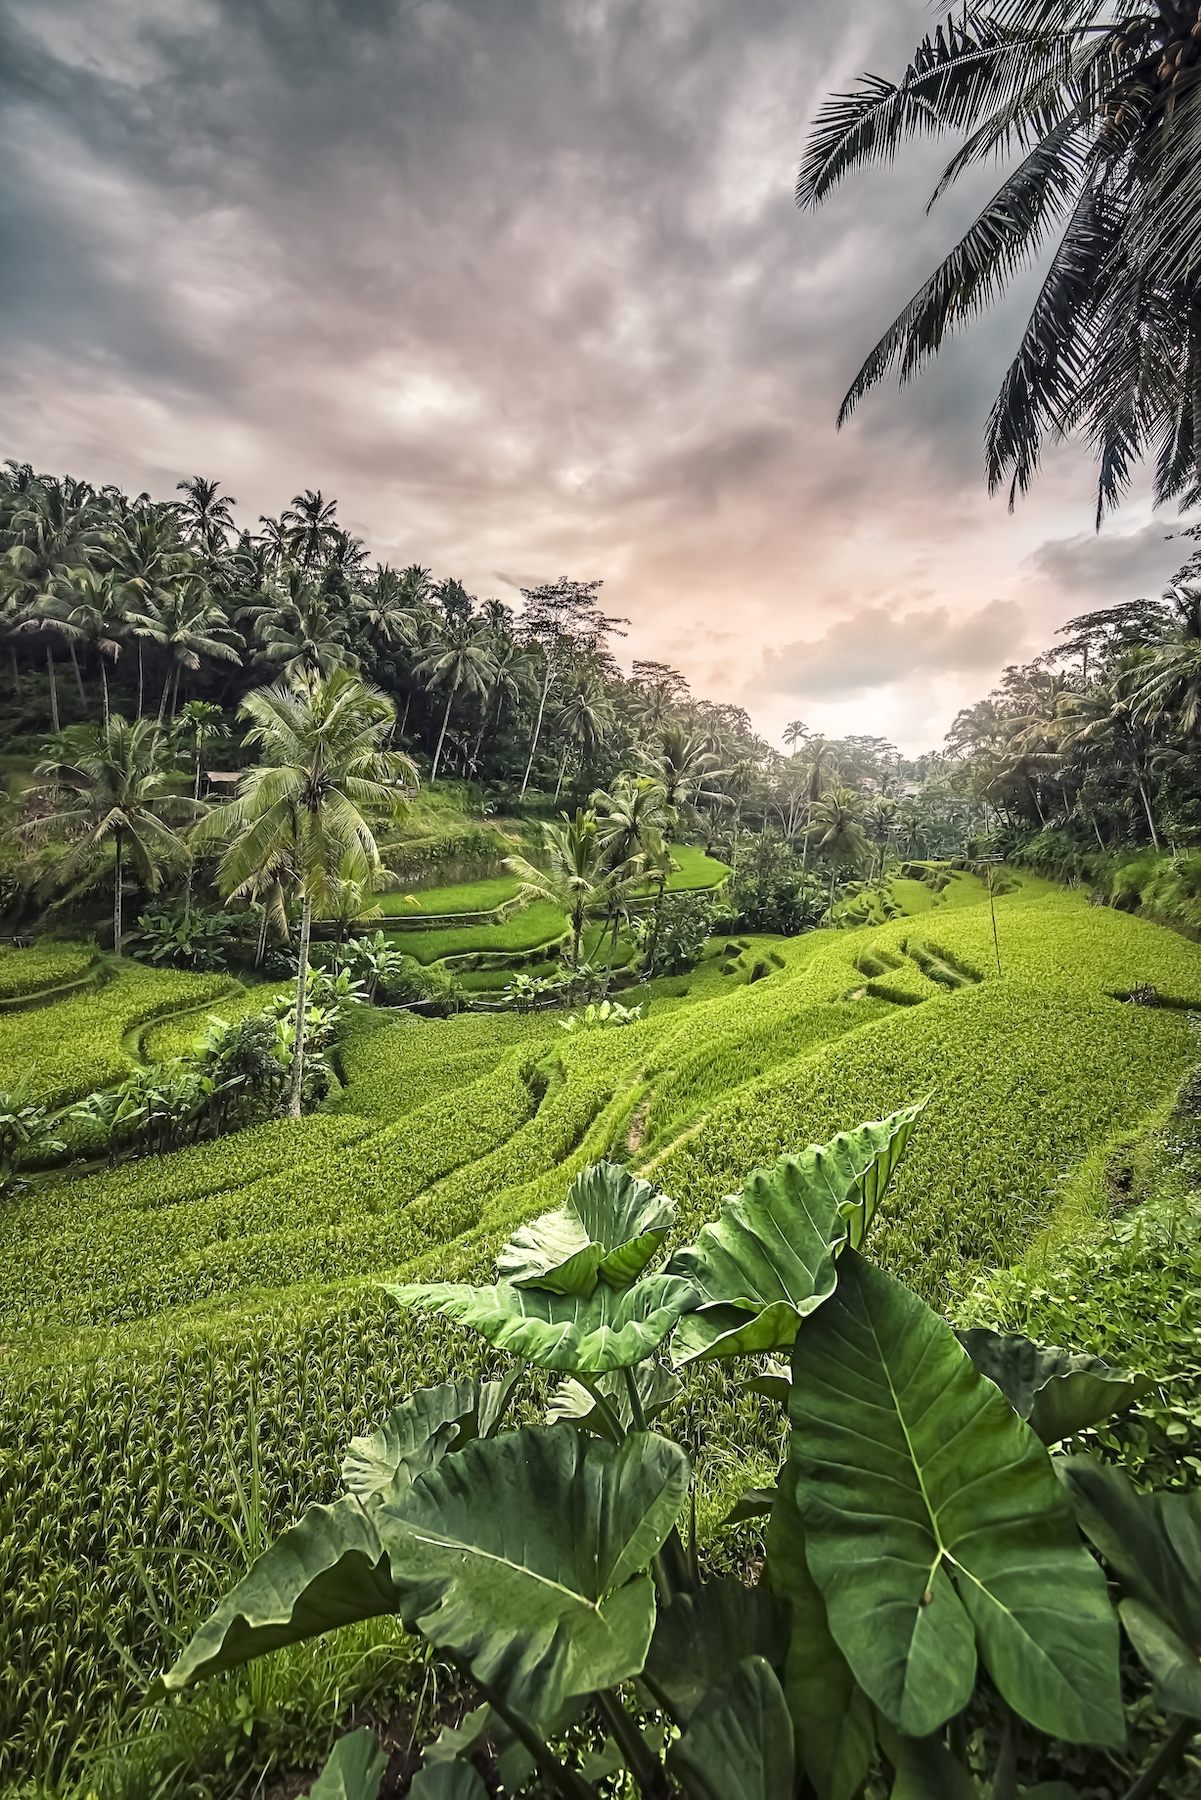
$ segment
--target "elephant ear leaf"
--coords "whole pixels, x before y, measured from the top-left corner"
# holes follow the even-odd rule
[[[659,1610],[646,1667],[646,1674],[668,1698],[682,1723],[691,1719],[705,1694],[727,1674],[732,1664],[757,1654],[774,1668],[782,1667],[788,1646],[790,1613],[788,1603],[763,1586],[747,1587],[739,1579],[729,1578],[706,1582],[693,1592],[680,1594]]]
[[[792,1627],[783,1673],[785,1695],[794,1727],[797,1755],[819,1800],[851,1800],[863,1790],[877,1744],[875,1711],[830,1632],[827,1609],[806,1563],[804,1530],[796,1503],[796,1471],[789,1462],[781,1470],[766,1534],[767,1573],[772,1589],[790,1602]]]
[[[408,1791],[412,1800],[488,1800],[488,1791],[478,1771],[469,1763],[461,1761],[438,1761],[424,1765],[414,1778]]]
[[[836,1284],[836,1256],[845,1242],[862,1240],[912,1134],[920,1104],[836,1137],[831,1143],[781,1158],[773,1169],[754,1172],[739,1195],[725,1199],[718,1222],[704,1226],[695,1245],[676,1252],[667,1272],[692,1278],[703,1293],[703,1304],[681,1325],[673,1344],[673,1359],[680,1363],[786,1348],[795,1341],[800,1322],[827,1301]]]
[[[705,1694],[684,1734],[668,1752],[668,1770],[692,1800],[792,1800],[796,1782],[792,1723],[778,1678],[765,1658],[753,1655],[741,1661],[734,1670]]]
[[[542,1728],[572,1696],[619,1684],[641,1672],[655,1619],[655,1587],[647,1570],[685,1503],[690,1471],[685,1455],[665,1437],[632,1433],[619,1447],[574,1431],[539,1426],[472,1443],[416,1480],[402,1501],[375,1514],[391,1553],[393,1577],[406,1593],[404,1613],[433,1645],[465,1661],[477,1681],[494,1689],[507,1705]]]
[[[401,1595],[391,1579],[388,1557],[372,1518],[353,1497],[348,1496],[329,1506],[314,1506],[259,1557],[193,1637],[162,1682],[167,1691],[179,1690],[218,1672],[239,1666],[262,1654],[345,1625],[400,1610]]]
[[[500,1278],[518,1288],[539,1287],[555,1293],[588,1296],[599,1280],[618,1288],[631,1286],[661,1246],[676,1218],[673,1203],[647,1181],[637,1178],[622,1166],[604,1161],[581,1172],[570,1184],[563,1208],[524,1225],[499,1254],[497,1267]]]
[[[1124,1742],[1115,1621],[1101,1570],[1081,1543],[1046,1450],[991,1383],[979,1375],[948,1325],[907,1289],[848,1248],[841,1259],[837,1294],[799,1333],[793,1357],[791,1461],[809,1568],[826,1603],[830,1627],[857,1680],[887,1719],[908,1737],[928,1737],[966,1704],[976,1682],[977,1647],[1003,1697],[1036,1728],[1066,1740],[1115,1746]],[[873,1555],[862,1552],[870,1529]]]
[[[1057,1443],[1130,1407],[1151,1392],[1154,1384],[1146,1377],[1115,1369],[1098,1358],[1053,1346],[1042,1346],[1021,1335],[999,1333],[984,1327],[956,1333],[978,1370],[1000,1388],[1020,1418],[1026,1420],[1045,1445]]]
[[[488,1287],[443,1283],[388,1288],[399,1304],[423,1312],[436,1312],[480,1333],[491,1345],[523,1358],[538,1367],[567,1374],[596,1374],[633,1366],[652,1354],[675,1328],[681,1316],[695,1305],[699,1296],[692,1281],[667,1274],[655,1274],[624,1290],[600,1283],[589,1296],[560,1295],[537,1288],[520,1289],[507,1282]]]
[[[1119,1615],[1138,1656],[1152,1676],[1157,1703],[1166,1710],[1201,1718],[1201,1493],[1137,1493],[1125,1472],[1081,1456],[1060,1461],[1058,1469],[1072,1496],[1080,1526],[1106,1560],[1124,1590]]]
[[[417,1475],[436,1464],[458,1442],[476,1436],[476,1423],[485,1388],[493,1385],[465,1379],[418,1391],[394,1410],[383,1426],[369,1435],[352,1438],[341,1467],[344,1486],[364,1504],[382,1497],[397,1497]]]
[[[310,1792],[310,1800],[377,1800],[388,1757],[369,1728],[363,1727],[340,1737]]]

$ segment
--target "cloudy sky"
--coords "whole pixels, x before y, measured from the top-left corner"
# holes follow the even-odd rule
[[[818,216],[799,214],[791,197],[807,124],[823,95],[867,70],[896,75],[931,15],[921,0],[143,0],[0,0],[0,454],[166,497],[184,474],[219,476],[248,523],[319,486],[382,560],[426,563],[487,597],[564,575],[603,579],[606,608],[631,620],[620,654],[672,660],[703,694],[743,702],[769,737],[797,716],[826,731],[881,731],[914,751],[938,742],[957,706],[984,693],[1002,664],[1041,649],[1059,622],[1091,605],[1159,591],[1185,549],[1139,495],[1095,537],[1089,459],[1071,446],[1053,452],[1036,495],[1011,515],[983,489],[980,430],[1030,297],[1029,287],[955,343],[933,371],[903,393],[881,389],[840,434],[836,407],[860,360],[981,199],[979,186],[923,214],[942,148],[922,145],[891,170],[853,179]]]

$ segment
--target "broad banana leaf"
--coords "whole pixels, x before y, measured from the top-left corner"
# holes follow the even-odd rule
[[[1052,1445],[1133,1405],[1154,1388],[1148,1377],[1116,1370],[1097,1357],[1039,1345],[1019,1334],[1001,1334],[986,1328],[974,1328],[956,1333],[978,1370],[1000,1388],[1020,1418],[1025,1419],[1045,1444]]]
[[[665,1274],[649,1276],[628,1289],[615,1289],[602,1282],[588,1298],[515,1287],[505,1282],[489,1287],[445,1283],[388,1288],[399,1304],[423,1312],[436,1312],[480,1333],[493,1346],[522,1357],[541,1368],[571,1374],[599,1374],[637,1364],[655,1351],[700,1296],[692,1281]]]
[[[682,1390],[683,1385],[679,1378],[662,1363],[648,1359],[631,1370],[619,1369],[591,1379],[593,1387],[601,1394],[626,1431],[634,1427],[633,1408],[629,1393],[628,1375],[634,1378],[644,1421],[648,1423],[660,1415]],[[546,1411],[546,1423],[566,1422],[607,1435],[594,1393],[580,1382],[568,1376],[551,1394]]]
[[[193,1637],[162,1682],[167,1690],[180,1690],[217,1672],[233,1668],[269,1651],[356,1621],[399,1611],[402,1597],[391,1577],[387,1552],[376,1529],[375,1514],[370,1515],[349,1495],[329,1506],[313,1506],[260,1557]]]
[[[394,1578],[407,1589],[404,1610],[431,1643],[468,1663],[475,1679],[541,1728],[572,1696],[615,1685],[641,1672],[655,1621],[654,1583],[645,1571],[671,1529],[687,1495],[690,1471],[684,1452],[660,1435],[632,1434],[620,1446],[561,1427],[535,1427],[472,1443],[416,1480],[402,1501],[377,1513],[390,1548]]]
[[[407,1791],[412,1800],[488,1800],[488,1791],[479,1773],[470,1763],[461,1761],[440,1761],[426,1764],[418,1771]]]
[[[793,1626],[783,1672],[784,1691],[794,1727],[798,1757],[819,1800],[855,1800],[869,1772],[876,1744],[875,1711],[830,1632],[826,1606],[806,1563],[804,1532],[795,1499],[796,1473],[787,1462],[782,1470],[766,1535],[767,1574],[772,1590],[789,1601]]]
[[[310,1800],[377,1800],[383,1774],[389,1759],[370,1728],[362,1727],[341,1737],[335,1745],[325,1765],[310,1791]]]
[[[1081,1543],[1045,1449],[992,1383],[978,1374],[950,1327],[901,1284],[848,1249],[840,1261],[838,1292],[798,1337],[793,1358],[791,1466],[795,1469],[807,1564],[826,1602],[830,1627],[857,1680],[891,1723],[908,1736],[927,1737],[967,1703],[975,1683],[977,1647],[1005,1700],[1036,1728],[1070,1741],[1115,1746],[1124,1742],[1115,1620],[1101,1571]]]
[[[418,1474],[435,1465],[449,1450],[477,1435],[480,1414],[495,1410],[496,1397],[506,1384],[463,1380],[420,1390],[395,1409],[382,1427],[367,1436],[352,1438],[340,1470],[345,1488],[364,1503],[381,1496],[397,1497]]]
[[[667,1758],[669,1771],[692,1800],[792,1800],[796,1782],[792,1724],[780,1684],[770,1665],[762,1657],[752,1656],[740,1662],[731,1673],[705,1694],[683,1736],[672,1746]]]
[[[754,1487],[746,1489],[721,1522],[723,1527],[735,1526],[755,1518],[770,1515],[775,1505],[777,1489]]]
[[[1122,1586],[1121,1620],[1140,1658],[1153,1677],[1156,1701],[1166,1710],[1201,1720],[1201,1492],[1138,1494],[1123,1471],[1081,1456],[1063,1459],[1056,1466],[1070,1491],[1080,1526],[1104,1557]]]
[[[748,1587],[732,1576],[705,1583],[693,1592],[680,1594],[659,1610],[644,1674],[666,1695],[681,1723],[690,1720],[705,1694],[728,1674],[732,1666],[751,1656],[760,1656],[775,1669],[782,1668],[789,1641],[790,1609],[788,1603],[762,1586]]]
[[[665,1240],[676,1216],[672,1202],[646,1181],[634,1176],[621,1166],[603,1161],[579,1173],[570,1185],[563,1208],[522,1226],[497,1257],[499,1279],[518,1287],[539,1287],[556,1293],[588,1296],[599,1280],[619,1288],[632,1285]]]
[[[845,1242],[860,1243],[912,1135],[920,1104],[838,1136],[825,1146],[812,1145],[800,1154],[781,1158],[772,1170],[752,1173],[739,1196],[725,1199],[718,1222],[703,1227],[696,1244],[675,1253],[667,1272],[694,1280],[703,1294],[703,1304],[680,1325],[671,1352],[677,1364],[790,1347],[801,1322],[826,1301],[837,1283],[835,1258]]]

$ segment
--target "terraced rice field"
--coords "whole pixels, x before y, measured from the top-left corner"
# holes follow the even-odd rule
[[[1020,1254],[1053,1219],[1082,1160],[1160,1106],[1199,1055],[1187,1012],[1201,1006],[1201,948],[1169,932],[1030,879],[996,903],[1000,975],[988,906],[970,892],[884,926],[719,946],[693,975],[652,985],[645,1019],[625,1030],[564,1034],[555,1015],[470,1015],[439,1021],[366,1012],[354,1018],[340,1049],[347,1085],[330,1110],[162,1158],[33,1185],[0,1212],[0,1449],[8,1479],[0,1485],[0,1657],[19,1677],[0,1697],[1,1776],[79,1778],[85,1749],[129,1717],[132,1663],[150,1672],[170,1655],[167,1633],[205,1607],[237,1567],[237,1549],[218,1521],[236,1517],[253,1480],[260,1520],[272,1526],[334,1490],[343,1444],[410,1388],[473,1364],[475,1350],[451,1328],[395,1314],[379,1294],[381,1277],[479,1276],[514,1223],[559,1201],[573,1172],[606,1153],[650,1174],[679,1201],[686,1235],[754,1165],[927,1094],[931,1103],[875,1241],[881,1259],[941,1305]],[[0,1013],[0,1063],[11,1072],[42,1042],[47,1092],[79,1092],[118,1067],[128,1035],[162,1008],[207,1005],[206,978],[130,970],[105,987],[28,1012]],[[706,1525],[775,1449],[776,1419],[713,1368],[695,1374],[676,1420],[701,1465]],[[181,1040],[159,1023],[144,1041],[161,1049]],[[1135,1005],[1127,996],[1152,988],[1165,1004]],[[13,960],[0,958],[0,981],[24,979]],[[408,1654],[381,1634],[378,1657]]]

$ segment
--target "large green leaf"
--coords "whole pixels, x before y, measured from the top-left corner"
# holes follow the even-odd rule
[[[348,1496],[329,1506],[314,1506],[253,1564],[195,1635],[162,1681],[168,1690],[182,1689],[202,1678],[242,1664],[269,1651],[343,1625],[400,1610],[401,1595],[390,1576],[388,1557],[374,1521],[354,1498]]]
[[[654,1352],[699,1298],[692,1281],[662,1273],[644,1279],[628,1289],[616,1289],[602,1283],[587,1297],[555,1294],[538,1289],[519,1289],[506,1282],[487,1287],[445,1283],[388,1288],[399,1304],[422,1312],[436,1312],[479,1333],[491,1344],[543,1368],[570,1374],[592,1374],[632,1366]]]
[[[369,1728],[363,1727],[340,1737],[310,1792],[310,1800],[376,1800],[388,1757]]]
[[[1131,1406],[1151,1391],[1154,1384],[1146,1377],[1117,1370],[1098,1358],[1038,1344],[1019,1334],[1002,1334],[987,1328],[974,1328],[956,1333],[979,1371],[999,1387],[1021,1419],[1025,1419],[1045,1444],[1054,1444]]]
[[[897,1774],[889,1800],[979,1800],[981,1789],[966,1767],[954,1758],[940,1737],[908,1738],[886,1723],[881,1732],[882,1745]]]
[[[468,1662],[476,1680],[498,1691],[510,1706],[539,1724],[555,1714],[569,1697],[624,1681],[641,1671],[655,1620],[654,1584],[645,1571],[673,1525],[687,1494],[690,1468],[682,1450],[658,1435],[632,1434],[621,1446],[558,1427],[537,1427],[471,1443],[416,1480],[401,1501],[374,1514],[391,1551],[394,1579],[407,1590],[403,1611],[433,1644]]]
[[[556,1293],[588,1296],[600,1280],[616,1287],[631,1286],[665,1240],[676,1216],[672,1202],[645,1180],[635,1177],[622,1166],[603,1161],[581,1172],[570,1184],[563,1208],[522,1226],[496,1259],[499,1278],[517,1287],[540,1287]]]
[[[508,1383],[463,1380],[420,1390],[395,1409],[383,1426],[367,1436],[352,1438],[340,1470],[347,1490],[365,1503],[378,1497],[399,1494],[417,1475],[437,1463],[446,1452],[479,1434],[483,1415],[483,1431]]]
[[[782,1681],[795,1732],[797,1753],[820,1800],[851,1800],[859,1794],[869,1771],[877,1739],[873,1706],[857,1682],[830,1631],[825,1603],[807,1566],[803,1527],[795,1500],[796,1476],[784,1465],[766,1533],[767,1573],[772,1589],[790,1601],[792,1628]]]
[[[670,1701],[679,1720],[690,1720],[705,1693],[727,1675],[732,1665],[757,1654],[776,1668],[782,1667],[789,1642],[790,1609],[787,1602],[763,1587],[748,1587],[733,1577],[705,1583],[693,1592],[681,1594],[659,1610],[644,1673]]]
[[[1201,1719],[1201,1492],[1139,1494],[1123,1471],[1083,1456],[1062,1459],[1057,1466],[1072,1496],[1080,1526],[1108,1562],[1124,1591],[1120,1612],[1127,1633],[1154,1680],[1157,1700],[1165,1709]]]
[[[780,1684],[768,1661],[751,1655],[705,1694],[684,1734],[668,1752],[668,1769],[692,1800],[793,1800],[796,1783],[792,1724]]]
[[[826,1601],[831,1629],[858,1681],[890,1721],[909,1736],[928,1736],[965,1705],[975,1684],[977,1645],[1002,1695],[1030,1724],[1072,1742],[1123,1743],[1116,1623],[1101,1572],[1082,1545],[1045,1449],[991,1382],[979,1375],[949,1326],[907,1289],[848,1249],[841,1259],[838,1292],[798,1337],[793,1357],[792,1458],[809,1568]]]
[[[682,1323],[672,1346],[677,1364],[789,1347],[802,1320],[819,1308],[835,1289],[835,1257],[845,1242],[860,1243],[911,1137],[920,1106],[911,1106],[886,1119],[839,1135],[825,1146],[812,1145],[800,1154],[782,1157],[773,1169],[753,1172],[738,1195],[724,1200],[719,1220],[702,1228],[696,1244],[675,1253],[667,1271],[695,1280],[705,1303]]]
[[[408,1791],[411,1800],[488,1800],[488,1791],[478,1771],[469,1763],[462,1761],[439,1761],[424,1765],[414,1777]]]

